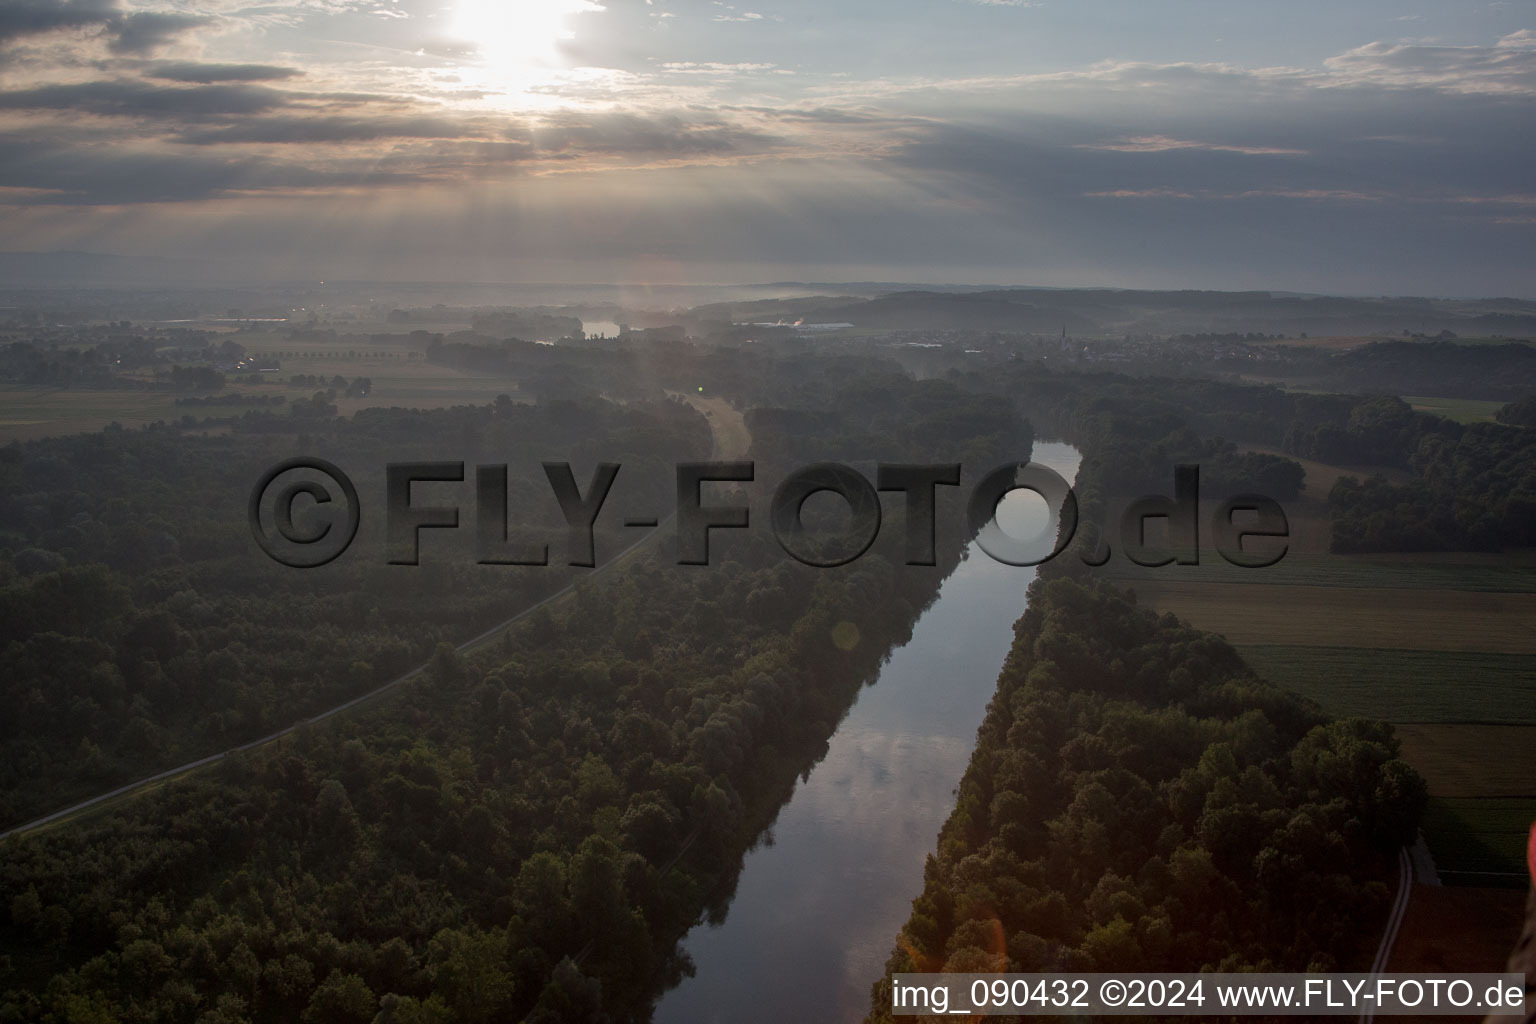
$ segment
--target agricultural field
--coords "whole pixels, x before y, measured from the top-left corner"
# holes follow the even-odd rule
[[[1505,892],[1484,889],[1520,879],[1525,833],[1536,813],[1536,585],[1536,552],[1337,555],[1328,553],[1327,493],[1340,476],[1380,472],[1395,480],[1406,479],[1401,471],[1302,462],[1307,474],[1303,497],[1284,504],[1293,536],[1285,559],[1265,569],[1235,568],[1207,547],[1210,507],[1201,508],[1202,556],[1200,566],[1141,567],[1117,555],[1100,571],[1117,583],[1134,588],[1141,602],[1227,636],[1260,675],[1315,700],[1331,714],[1383,718],[1396,724],[1405,759],[1424,776],[1433,802],[1423,825],[1430,852],[1450,889],[1435,895],[1405,926],[1398,962],[1430,967],[1448,957],[1464,969],[1493,969],[1507,953],[1506,941],[1437,946],[1436,922],[1453,912],[1485,935],[1517,927],[1521,908]],[[1492,403],[1410,399],[1454,418],[1484,414]],[[1497,950],[1498,960],[1485,964],[1472,954]]]
[[[0,392],[0,444],[66,433],[95,432],[115,421],[127,426],[138,426],[159,420],[178,419],[182,411],[175,406],[173,393],[131,390],[21,389]]]
[[[1497,411],[1503,406],[1503,402],[1452,398],[1415,396],[1401,396],[1404,401],[1408,403],[1416,410],[1432,413],[1465,424],[1484,422],[1494,422]]]
[[[1423,885],[1416,887],[1386,969],[1391,972],[1502,971],[1511,950],[1516,945],[1524,920],[1522,900],[1507,889],[1454,886],[1439,887]],[[1421,1018],[1394,1016],[1394,1022]]]
[[[1424,832],[1436,838],[1432,844],[1437,870],[1448,882],[1484,886],[1509,886],[1524,891],[1530,883],[1521,868],[1531,822],[1536,816],[1536,796],[1524,797],[1431,798],[1424,820]]]
[[[1496,725],[1464,723],[1409,723],[1396,726],[1404,755],[1424,776],[1431,796],[1454,798],[1491,797],[1536,797],[1536,727],[1516,724]]]
[[[1517,559],[1499,555],[1484,564],[1399,556],[1296,553],[1293,548],[1278,564],[1257,569],[1231,565],[1213,551],[1203,551],[1199,566],[1142,567],[1125,559],[1112,559],[1103,571],[1117,582],[1137,588],[1169,581],[1230,584],[1261,584],[1273,586],[1338,587],[1365,589],[1420,589],[1502,593],[1536,593],[1536,573],[1531,565],[1532,553],[1522,553]],[[1299,520],[1292,518],[1293,528]]]
[[[1284,586],[1258,582],[1251,584],[1186,582],[1182,580],[1139,584],[1135,588],[1141,601],[1161,611],[1171,611],[1204,628],[1220,632],[1238,646],[1257,645],[1387,648],[1411,650],[1536,654],[1536,595],[1421,589],[1371,589],[1347,587]]]
[[[1338,715],[1384,718],[1397,723],[1458,723],[1481,722],[1536,726],[1536,667],[1529,655],[1490,653],[1257,644],[1240,646],[1245,659],[1262,676],[1314,700]],[[1536,745],[1528,756],[1518,759],[1531,769],[1521,792],[1536,792]],[[1536,728],[1520,732],[1520,738],[1536,740]],[[1426,742],[1414,748],[1421,756],[1431,753]],[[1511,739],[1496,732],[1481,739]],[[1436,770],[1444,768],[1444,758],[1435,758]],[[1480,777],[1481,772],[1468,770],[1468,778]],[[1470,753],[1462,747],[1457,755]]]
[[[365,397],[338,396],[335,402],[341,415],[350,415],[362,408],[400,406],[435,408],[492,402],[500,393],[519,398],[518,381],[505,375],[471,373],[412,357],[406,348],[367,349],[343,344],[305,345],[278,337],[261,343],[242,336],[241,341],[253,355],[282,353],[278,372],[263,374],[259,384],[245,374],[227,374],[228,384],[221,394],[277,396],[287,401],[308,397],[321,388],[290,384],[293,375],[371,379],[372,387]],[[190,415],[198,419],[238,415],[250,407],[234,403],[178,407],[176,399],[199,393],[152,390],[144,389],[25,389],[0,392],[0,443],[60,434],[97,431],[114,421],[131,428]],[[257,407],[282,412],[286,405]]]

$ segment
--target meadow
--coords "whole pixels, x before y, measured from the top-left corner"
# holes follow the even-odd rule
[[[1464,424],[1495,421],[1495,415],[1504,403],[1495,401],[1438,397],[1412,396],[1401,396],[1416,410],[1433,413]]]

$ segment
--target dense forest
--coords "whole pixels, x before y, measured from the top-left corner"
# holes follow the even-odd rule
[[[441,642],[428,673],[390,698],[66,825],[0,843],[0,1020],[229,1021],[643,1021],[655,996],[688,969],[676,943],[702,913],[723,913],[743,854],[816,758],[855,694],[932,599],[967,538],[955,503],[940,506],[938,566],[904,566],[900,530],[884,531],[873,550],[842,569],[813,570],[784,555],[763,521],[715,540],[709,569],[671,564],[664,545],[582,581],[568,599],[546,607],[467,659]],[[964,394],[943,381],[913,382],[869,366],[791,407],[760,408],[752,423],[803,424],[764,441],[757,479],[736,496],[763,510],[783,468],[832,458],[850,462],[915,449],[996,463],[1029,456],[1030,430],[1007,401]],[[218,639],[182,624],[183,603],[162,612],[202,652]],[[385,628],[371,638],[352,633],[340,664],[384,640]],[[495,408],[442,414],[484,427]],[[695,420],[678,415],[679,444],[696,443]],[[431,636],[430,621],[393,627],[409,639]],[[589,423],[597,441],[622,435],[622,424]],[[320,599],[291,612],[296,623],[320,610]],[[44,553],[55,539],[40,533],[29,539]]]
[[[709,453],[708,426],[695,411],[677,402],[624,406],[592,400],[535,406],[513,403],[430,411],[376,408],[348,420],[247,414],[227,436],[207,436],[170,426],[53,438],[0,449],[0,783],[0,825],[15,824],[81,796],[260,736],[379,685],[426,659],[440,641],[460,642],[570,581],[557,543],[553,568],[477,567],[461,545],[416,567],[389,566],[384,555],[382,477],[385,463],[410,458],[462,458],[508,465],[511,513],[530,527],[564,525],[539,462],[556,455],[578,464],[612,460],[626,466],[614,489],[613,509],[625,500],[652,511],[671,505],[674,460]],[[324,456],[355,476],[365,503],[362,532],[347,557],[304,573],[269,561],[255,549],[245,514],[247,494],[264,469],[297,452]],[[608,528],[621,514],[611,510],[600,522]],[[619,542],[604,529],[609,554]]]
[[[1384,914],[1390,895],[1378,876],[1398,847],[1412,835],[1425,800],[1424,784],[1401,759],[1388,725],[1357,720],[1326,722],[1315,706],[1257,680],[1222,639],[1138,608],[1120,593],[1058,576],[1035,583],[970,763],[887,971],[981,971],[1332,970],[1358,963],[1364,937],[1359,923]],[[890,1020],[888,981],[875,985],[871,1021]]]

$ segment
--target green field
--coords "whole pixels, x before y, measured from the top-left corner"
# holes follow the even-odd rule
[[[1504,403],[1495,401],[1419,396],[1401,396],[1403,400],[1418,410],[1432,413],[1462,423],[1493,422],[1495,414]]]
[[[1536,724],[1536,662],[1528,655],[1469,652],[1274,645],[1245,645],[1240,648],[1247,662],[1264,678],[1313,699],[1332,715],[1379,718],[1395,722],[1484,722],[1502,724]]]
[[[1451,884],[1524,888],[1530,883],[1523,869],[1527,837],[1531,822],[1536,819],[1536,797],[1519,798],[1437,798],[1430,801],[1424,820],[1424,831],[1430,835],[1437,868]]]
[[[1392,589],[1427,589],[1507,593],[1536,593],[1536,572],[1519,557],[1511,558],[1508,564],[1412,561],[1361,556],[1328,555],[1289,553],[1275,565],[1256,569],[1233,566],[1215,552],[1202,552],[1199,566],[1142,567],[1122,557],[1114,557],[1101,571],[1116,582],[1135,587],[1139,583],[1175,581],[1179,582],[1228,583]]]

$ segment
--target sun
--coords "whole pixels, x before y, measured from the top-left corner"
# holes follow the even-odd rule
[[[575,37],[571,22],[574,15],[605,10],[603,6],[593,0],[459,0],[450,25],[450,34],[456,39],[473,45],[476,51],[486,63],[503,67],[553,64],[559,60],[559,43]]]

